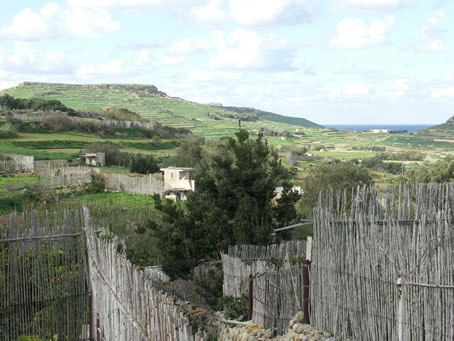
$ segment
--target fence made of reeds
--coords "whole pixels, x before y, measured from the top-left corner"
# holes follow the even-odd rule
[[[139,340],[147,341],[170,340],[194,340],[190,321],[174,303],[174,298],[155,289],[144,273],[137,270],[126,257],[125,246],[112,234],[102,231],[100,237],[90,228],[91,224],[88,210],[84,208],[84,214],[87,238],[91,290],[93,303],[92,314],[92,325],[96,327],[96,336],[102,340]],[[196,340],[204,340],[204,336],[197,334]]]
[[[306,253],[306,241],[300,240],[266,246],[243,245],[229,248],[228,254],[221,254],[223,266],[224,278],[223,294],[227,296],[241,297],[243,294],[250,295],[252,290],[252,320],[256,323],[260,323],[266,328],[270,328],[275,333],[281,335],[286,333],[290,321],[297,312],[303,310],[303,270]]]
[[[454,336],[454,233],[453,223],[454,184],[422,184],[418,185],[403,185],[380,190],[375,187],[364,187],[341,193],[325,192],[320,194],[318,207],[314,213],[315,220],[310,284],[311,304],[311,324],[317,328],[331,331],[341,339],[368,340],[452,340]]]
[[[89,313],[88,306],[87,265],[85,247],[85,237],[78,219],[67,212],[59,214],[41,213],[34,211],[18,215],[0,216],[0,340],[18,340],[20,336],[34,336],[47,340],[57,336],[58,340],[81,340],[88,336]]]
[[[191,323],[177,304],[175,298],[156,289],[151,281],[126,258],[125,245],[116,236],[104,229],[94,229],[87,208],[83,209],[83,216],[79,210],[47,212],[26,211],[20,215],[0,216],[0,340],[17,340],[22,336],[29,336],[41,339],[76,340],[133,340],[154,341],[163,340],[202,341],[207,338],[202,331],[193,335]]]

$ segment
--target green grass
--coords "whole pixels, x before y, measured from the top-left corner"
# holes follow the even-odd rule
[[[135,93],[120,85],[112,85],[108,88],[94,85],[90,86],[57,85],[42,83],[9,89],[4,92],[20,98],[40,97],[48,99],[58,99],[67,106],[78,110],[98,110],[108,107],[126,108],[139,114],[145,118],[175,127],[189,128],[193,133],[209,138],[217,139],[227,136],[233,136],[238,129],[238,120],[224,117],[220,120],[215,120],[207,115],[220,115],[222,109],[170,97],[162,97]],[[273,120],[244,121],[240,125],[254,135],[262,128],[277,131],[285,130],[293,134],[304,134],[300,136],[293,135],[284,139],[277,137],[267,137],[268,143],[276,148],[282,156],[290,150],[307,147],[310,153],[326,159],[363,159],[375,156],[373,152],[352,150],[352,146],[386,146],[387,152],[418,151],[427,154],[427,160],[431,162],[439,158],[441,154],[446,155],[454,154],[454,143],[442,142],[434,142],[434,138],[454,139],[452,125],[444,125],[435,130],[431,128],[419,132],[398,134],[376,134],[368,132],[340,131],[332,129],[306,128],[291,124],[291,119],[280,122],[281,118],[269,117]],[[152,140],[141,137],[139,131],[118,129],[120,136],[105,138],[96,135],[72,132],[58,133],[20,133],[16,139],[5,139],[0,141],[0,152],[11,152],[27,155],[34,155],[39,159],[65,159],[74,157],[72,150],[76,153],[87,143],[108,141],[118,143],[123,151],[137,153],[160,155],[160,151],[174,155],[179,142],[175,140],[162,140],[159,146],[152,145]],[[324,146],[324,152],[316,152],[319,146]],[[306,169],[298,173],[298,179],[305,173]],[[31,141],[50,141],[39,144]],[[21,141],[11,146],[10,141]],[[22,143],[30,140],[29,144]],[[51,142],[59,140],[65,142]]]
[[[0,177],[0,213],[2,214],[9,213],[15,210],[20,210],[24,202],[27,198],[27,193],[22,191],[26,187],[33,185],[36,181],[38,177],[30,176],[19,176],[15,177]]]
[[[121,210],[135,210],[140,211],[153,208],[152,206],[154,202],[152,196],[126,193],[112,192],[106,192],[102,193],[77,195],[71,197],[65,198],[60,201],[59,205],[69,204],[69,206],[76,204],[87,205],[92,208],[105,207],[117,207]]]
[[[13,146],[31,149],[78,149],[78,150],[82,149],[91,142],[86,141],[82,141],[60,140],[41,140],[39,141],[13,141],[11,142]]]
[[[97,86],[63,86],[52,84],[36,84],[22,87],[17,87],[9,89],[3,92],[20,98],[43,97],[47,99],[58,99],[68,107],[79,110],[100,110],[107,107],[119,107],[126,108],[139,114],[145,118],[175,127],[187,128],[199,135],[210,137],[232,136],[238,126],[238,120],[225,118],[221,120],[214,120],[207,115],[214,114],[221,109],[197,103],[170,97],[148,97],[129,91],[125,87],[117,86],[108,88]],[[256,122],[243,122],[243,127],[249,130],[257,130],[262,127],[274,130],[283,130],[294,131],[302,126],[292,125],[301,121],[272,116],[272,120],[260,120]],[[52,95],[42,96],[47,93]],[[285,122],[275,122],[280,120]]]
[[[13,154],[34,156],[35,160],[57,160],[74,158],[78,153],[74,152],[75,153],[61,152],[52,152],[32,149],[16,146],[10,141],[0,141],[0,153],[7,154]]]
[[[91,194],[73,195],[62,198],[59,202],[54,202],[47,208],[56,209],[64,209],[68,208],[72,209],[79,206],[84,205],[89,208],[94,225],[98,227],[107,227],[118,236],[125,241],[127,248],[127,254],[129,259],[135,264],[143,266],[159,264],[159,246],[151,231],[142,225],[149,220],[159,221],[160,217],[154,208],[154,202],[151,196],[124,193],[104,192],[105,193]],[[142,231],[137,227],[142,226]]]
[[[129,169],[128,168],[118,167],[102,167],[101,170],[104,173],[112,173],[125,174],[129,173]]]

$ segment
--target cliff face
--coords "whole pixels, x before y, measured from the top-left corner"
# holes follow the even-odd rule
[[[48,88],[52,88],[54,92],[58,89],[55,88],[60,88],[60,90],[87,90],[95,92],[103,92],[108,91],[130,93],[135,94],[142,97],[168,97],[166,93],[159,91],[157,87],[153,85],[146,85],[124,84],[73,84],[53,83],[49,83],[33,82],[25,81],[19,83],[18,86],[20,88],[33,87],[39,87],[44,89]],[[44,93],[48,95],[50,93]]]

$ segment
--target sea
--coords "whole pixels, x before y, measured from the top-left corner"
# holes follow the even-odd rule
[[[378,129],[401,130],[405,130],[411,132],[427,128],[437,124],[429,125],[415,125],[407,124],[409,125],[401,124],[344,124],[326,124],[322,126],[330,128],[334,128],[340,130],[347,130],[368,131],[374,129]]]

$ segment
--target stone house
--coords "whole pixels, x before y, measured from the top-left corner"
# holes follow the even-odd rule
[[[172,199],[178,201],[182,200],[186,200],[188,194],[195,191],[195,181],[191,179],[193,168],[175,167],[169,167],[167,168],[162,168],[160,169],[163,175],[163,195],[167,198]]]
[[[86,165],[98,167],[104,167],[105,165],[105,153],[85,153],[87,154],[83,154],[80,156],[81,162],[85,163]]]

